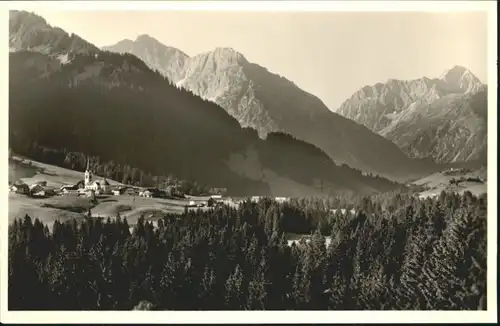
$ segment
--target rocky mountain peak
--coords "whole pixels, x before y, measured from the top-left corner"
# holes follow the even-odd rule
[[[30,26],[33,27],[37,25],[42,26],[46,25],[50,27],[44,18],[37,15],[33,12],[14,10],[10,10],[9,13],[9,24],[11,28],[14,27],[19,24],[25,24]]]
[[[486,110],[486,101],[471,101],[469,96],[484,90],[484,86],[476,76],[468,69],[462,66],[456,65],[446,71],[438,78],[423,77],[415,80],[400,80],[390,79],[384,84],[378,84],[363,87],[342,104],[337,112],[369,128],[395,143],[409,155],[416,158],[431,157],[438,162],[453,162],[461,160],[474,160],[481,156],[486,142],[484,136],[485,116],[482,112]],[[463,146],[455,145],[464,142]]]
[[[138,36],[137,35],[135,42],[138,43],[142,42],[147,43],[156,44],[160,44],[160,42],[158,40],[151,36],[147,34],[142,34]]]
[[[60,28],[54,27],[48,24],[45,19],[33,13],[25,11],[18,11],[12,10],[9,14],[9,45],[10,51],[17,51],[21,50],[37,52],[54,55],[58,55],[68,53],[95,53],[100,52],[98,48],[74,34],[70,35]]]
[[[230,62],[236,64],[241,64],[248,63],[248,62],[244,56],[239,52],[230,47],[218,47],[209,53],[210,57],[217,61],[225,61]]]
[[[439,79],[440,79],[453,88],[459,90],[463,92],[473,92],[478,90],[482,83],[480,81],[470,70],[462,66],[456,65],[450,69],[444,72]]]

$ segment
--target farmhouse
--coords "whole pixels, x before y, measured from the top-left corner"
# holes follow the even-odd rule
[[[38,184],[34,184],[30,189],[31,196],[32,195],[42,197],[54,196],[56,193],[55,189],[51,187],[46,186],[42,186]]]
[[[260,196],[252,196],[251,199],[252,202],[258,202],[262,199],[264,198]]]
[[[47,181],[38,181],[34,183],[33,183],[30,188],[35,185],[39,185],[43,187],[47,186]]]
[[[76,185],[64,185],[60,187],[60,191],[64,193],[67,193],[71,191],[75,191],[78,190],[78,186]]]
[[[166,193],[156,188],[147,188],[147,189],[139,193],[139,196],[151,198],[162,198],[166,197]]]
[[[29,187],[30,194],[34,195],[39,193],[43,191],[43,187],[39,184],[35,183],[30,186]]]
[[[200,207],[203,206],[212,206],[215,200],[210,196],[197,196],[185,195],[185,198],[189,199],[189,201],[195,203],[193,204]]]
[[[135,188],[129,187],[125,187],[123,191],[123,194],[126,195],[134,196],[139,195],[139,191]]]
[[[124,193],[125,189],[125,187],[114,187],[116,188],[112,188],[111,191],[113,195],[122,195]]]
[[[13,192],[20,194],[28,194],[30,190],[28,185],[21,181],[17,181],[10,187],[10,191]]]

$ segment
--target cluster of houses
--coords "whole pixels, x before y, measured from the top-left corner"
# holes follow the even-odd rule
[[[55,195],[58,192],[55,188],[47,186],[47,181],[39,181],[29,185],[19,180],[9,186],[9,191],[20,194],[38,197],[47,197]]]

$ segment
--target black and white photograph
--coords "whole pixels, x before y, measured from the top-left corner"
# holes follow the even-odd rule
[[[323,320],[373,321],[366,312],[413,312],[412,317],[398,319],[410,323],[432,311],[447,311],[443,318],[496,322],[496,244],[497,92],[496,1],[445,2],[433,11],[433,1],[419,1],[421,9],[390,10],[392,0],[366,7],[351,0],[342,11],[337,1],[323,1],[300,11],[298,2],[241,2],[247,10],[225,2],[126,1],[52,2],[25,1],[5,3],[5,57],[3,89],[5,154],[8,158],[2,231],[2,311],[11,320],[39,312],[58,320],[58,312],[75,312],[72,322],[84,322],[86,312],[108,311],[107,321],[134,322],[133,312],[149,310],[138,319],[148,323],[149,314],[185,312],[186,320],[199,313],[274,312],[274,321],[299,311],[311,313],[295,320],[315,323],[314,314],[322,312]],[[242,314],[235,322],[246,323],[253,319]]]

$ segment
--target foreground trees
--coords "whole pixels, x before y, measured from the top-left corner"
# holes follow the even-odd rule
[[[462,196],[443,193],[439,198],[421,201],[410,196],[398,195],[363,199],[355,214],[331,213],[325,200],[298,200],[282,204],[267,200],[257,203],[245,202],[237,209],[221,207],[205,212],[191,212],[182,216],[167,216],[158,222],[158,228],[141,218],[130,233],[127,220],[119,217],[113,219],[86,218],[82,221],[54,222],[52,233],[39,221],[28,216],[11,224],[9,230],[9,309],[158,310],[205,310],[234,309],[238,310],[331,309],[486,309],[486,195],[478,198],[467,193]],[[285,234],[298,231],[311,234],[310,242],[288,245]],[[331,244],[325,246],[325,236],[331,237]]]

